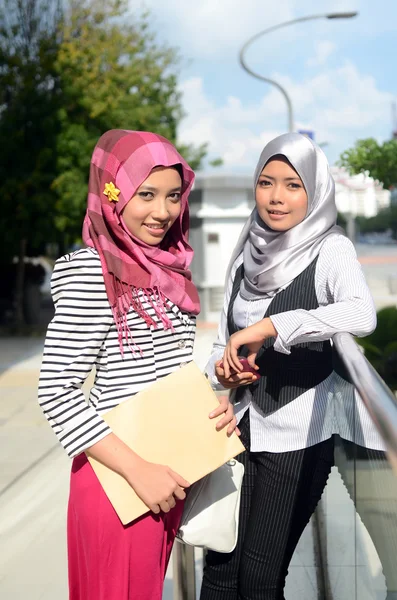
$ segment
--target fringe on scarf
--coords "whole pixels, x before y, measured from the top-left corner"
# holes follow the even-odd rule
[[[114,319],[118,334],[118,339],[121,355],[124,356],[124,343],[126,343],[129,349],[134,355],[137,354],[143,355],[142,349],[135,343],[128,322],[127,315],[131,308],[143,319],[148,326],[157,329],[160,321],[165,330],[170,329],[174,332],[174,328],[171,320],[167,314],[167,299],[158,287],[148,288],[136,288],[122,282],[114,276],[114,287],[116,295],[116,302],[112,309]],[[144,307],[144,303],[148,303],[153,309],[158,321],[153,318]]]

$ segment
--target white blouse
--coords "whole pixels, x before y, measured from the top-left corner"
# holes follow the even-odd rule
[[[334,371],[327,379],[270,415],[265,416],[253,401],[248,386],[241,401],[234,406],[238,421],[250,407],[251,451],[285,452],[301,449],[322,442],[336,433],[345,439],[370,448],[384,450],[385,446],[357,392]],[[274,346],[276,351],[289,355],[291,346],[305,342],[316,342],[330,339],[336,332],[348,332],[360,338],[369,334],[376,328],[376,311],[353,245],[344,235],[334,235],[325,241],[320,251],[315,273],[315,289],[319,307],[312,310],[301,309],[283,312],[270,317],[278,334]],[[206,371],[214,389],[223,390],[215,375],[215,363],[222,358],[229,336],[227,324],[227,313],[236,271],[243,261],[241,254],[233,266],[227,286],[218,334]],[[262,320],[273,298],[264,296],[256,300],[246,301],[238,294],[233,309],[234,321],[239,328],[245,328]]]

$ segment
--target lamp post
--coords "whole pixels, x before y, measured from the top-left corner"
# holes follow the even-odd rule
[[[343,19],[352,18],[358,15],[358,12],[337,12],[335,13],[330,13],[303,17],[295,19],[273,26],[255,35],[248,40],[241,49],[239,55],[239,61],[244,70],[254,77],[274,86],[280,91],[286,100],[288,111],[288,126],[289,132],[294,132],[294,120],[292,103],[290,97],[284,87],[283,87],[277,82],[261,75],[257,73],[248,67],[245,60],[245,53],[248,47],[261,36],[274,31],[286,26],[310,20],[319,19]]]

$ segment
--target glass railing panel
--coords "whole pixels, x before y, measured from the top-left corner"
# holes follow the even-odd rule
[[[335,438],[335,466],[319,509],[324,513],[324,527],[320,532],[326,557],[326,573],[329,595],[333,600],[352,598],[359,600],[397,600],[397,479],[392,467],[393,457],[397,455],[397,403],[395,397],[363,355],[351,336],[347,334],[339,334],[336,339],[336,347],[342,360],[339,364],[337,356],[335,369],[338,375],[335,379],[334,400],[337,429],[342,435]],[[381,451],[385,443],[389,453]]]

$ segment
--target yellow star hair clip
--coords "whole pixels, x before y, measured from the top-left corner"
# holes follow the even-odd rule
[[[109,201],[112,202],[118,202],[119,199],[118,196],[120,193],[120,189],[116,188],[113,182],[111,182],[105,184],[105,188],[104,189],[103,194],[107,196]]]

